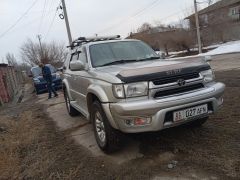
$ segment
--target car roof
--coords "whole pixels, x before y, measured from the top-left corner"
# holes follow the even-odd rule
[[[132,39],[117,39],[113,40],[110,40],[96,41],[85,43],[79,46],[77,46],[70,50],[70,53],[72,53],[76,52],[77,49],[79,49],[83,47],[87,47],[87,48],[92,45],[99,44],[111,43],[118,42],[139,42],[142,40]]]
[[[115,39],[117,40],[112,40],[100,41],[90,42],[83,45],[84,46],[85,45],[86,46],[90,46],[96,44],[110,43],[115,42],[136,42],[141,40],[133,39]]]

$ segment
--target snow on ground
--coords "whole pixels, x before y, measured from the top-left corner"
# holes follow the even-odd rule
[[[196,55],[180,57],[176,57],[176,55],[186,52],[186,51],[169,52],[169,57],[168,55],[167,59],[172,59],[170,60],[176,59],[189,58],[194,57],[198,57],[211,56],[225,54],[236,53],[240,53],[240,41],[231,41],[231,42],[216,44],[211,45],[203,48],[206,49],[214,49],[208,52]],[[192,48],[194,49],[190,49],[195,51],[199,50],[196,48]],[[155,51],[158,53],[163,53],[163,51]]]
[[[206,53],[200,54],[205,56],[209,55],[211,56],[213,55],[226,54],[231,53],[235,53],[240,52],[240,41],[234,41],[230,42],[222,44],[218,47],[217,48]]]

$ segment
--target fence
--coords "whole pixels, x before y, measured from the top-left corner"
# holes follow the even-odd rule
[[[11,101],[17,94],[20,91],[22,83],[24,82],[24,76],[22,72],[20,71],[19,71],[13,67],[6,64],[0,64],[0,105],[3,103],[7,103]]]

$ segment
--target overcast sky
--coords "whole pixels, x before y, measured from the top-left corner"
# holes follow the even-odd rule
[[[143,22],[148,22],[154,25],[158,22],[165,23],[170,23],[178,20],[182,18],[193,10],[193,0],[112,0],[66,0],[66,4],[72,33],[73,39],[80,36],[93,36],[94,34],[103,35],[112,35],[119,34],[125,37],[130,32],[137,29]],[[16,26],[11,30],[2,36],[4,32],[16,22],[33,3],[36,0],[0,0],[0,63],[7,52],[13,53],[20,61],[19,48],[28,37],[37,42],[36,34],[41,34],[44,42],[53,40],[63,42],[67,44],[68,40],[64,20],[62,20],[57,16],[62,12],[59,10],[55,18],[54,15],[56,11],[56,7],[60,4],[60,0],[46,0],[45,9],[44,5],[45,0],[39,0]],[[50,26],[52,21],[54,25]]]

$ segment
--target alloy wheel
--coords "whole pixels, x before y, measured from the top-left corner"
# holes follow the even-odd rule
[[[95,120],[94,118],[95,122],[95,126],[97,134],[98,137],[101,143],[101,144],[105,144],[106,140],[106,133],[104,125],[103,119],[99,111],[98,110],[95,114]]]

